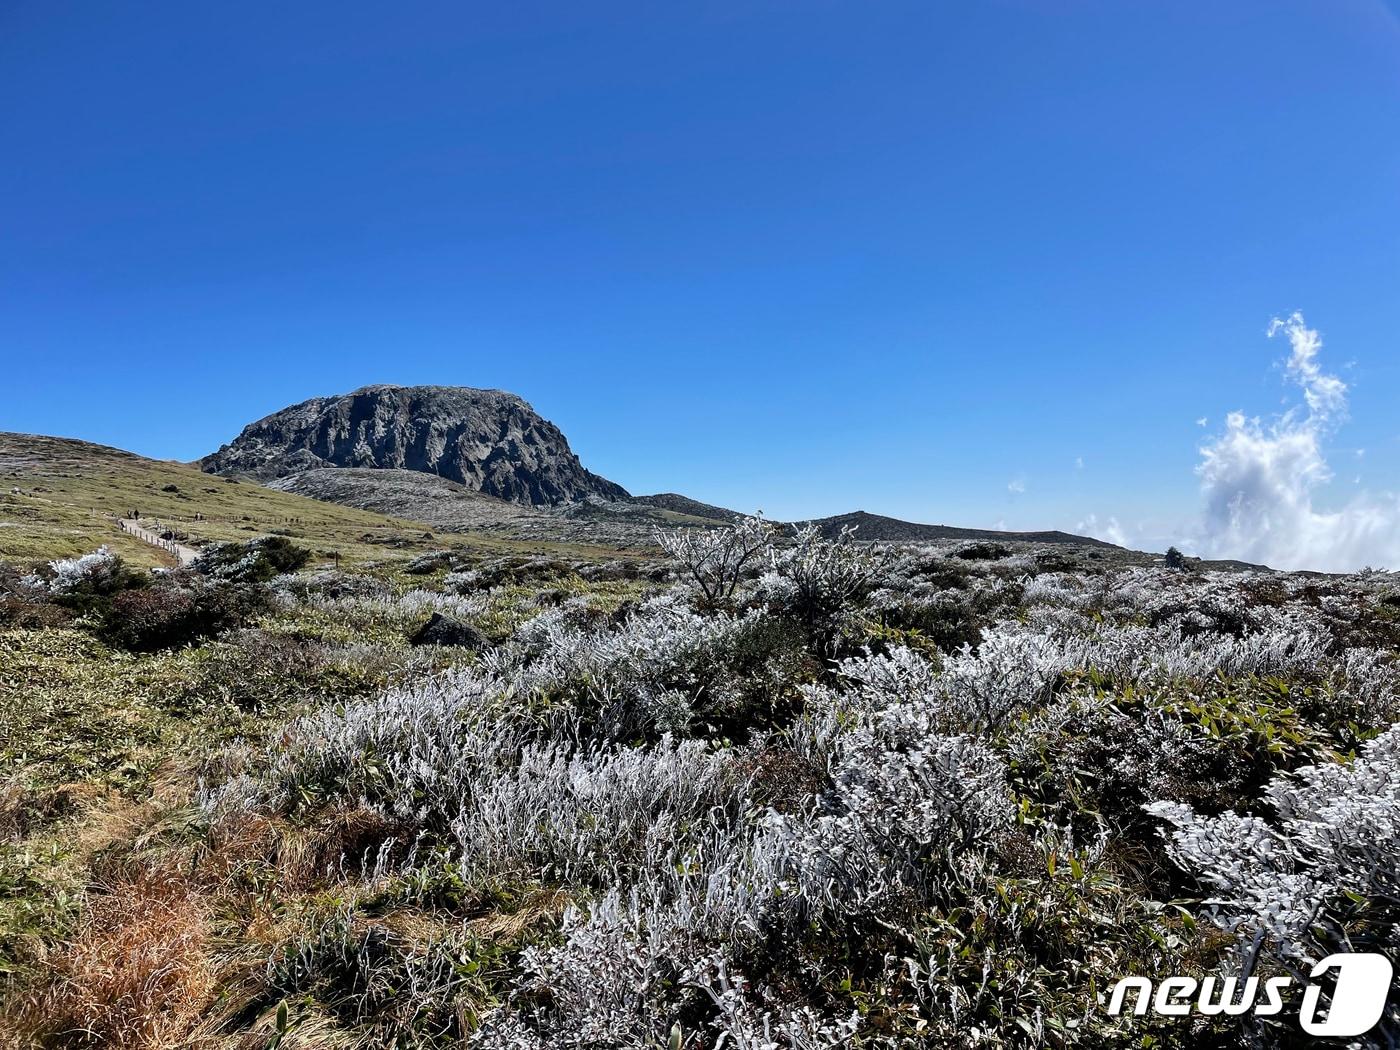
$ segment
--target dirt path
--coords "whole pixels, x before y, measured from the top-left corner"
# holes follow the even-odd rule
[[[118,524],[123,531],[147,543],[166,551],[176,557],[181,567],[188,566],[198,557],[199,552],[192,548],[163,538],[154,532],[141,526],[135,519],[119,519]]]

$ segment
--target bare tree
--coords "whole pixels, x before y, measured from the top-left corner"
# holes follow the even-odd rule
[[[757,516],[742,518],[732,524],[713,529],[698,529],[656,530],[657,541],[671,558],[678,562],[682,571],[699,589],[707,603],[713,605],[727,600],[732,596],[749,564],[771,545],[773,527]]]

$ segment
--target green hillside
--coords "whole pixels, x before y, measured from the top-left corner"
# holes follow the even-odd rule
[[[173,564],[173,557],[120,531],[116,519],[137,510],[143,522],[169,527],[190,546],[271,534],[286,535],[327,561],[338,551],[342,564],[401,558],[445,546],[467,545],[504,553],[563,552],[582,556],[609,552],[586,547],[509,539],[494,535],[456,534],[448,541],[423,524],[203,473],[192,465],[152,460],[121,450],[73,439],[0,432],[0,560],[24,562],[78,555],[106,544],[135,565]]]

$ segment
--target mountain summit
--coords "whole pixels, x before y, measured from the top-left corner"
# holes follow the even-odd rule
[[[372,385],[341,395],[315,398],[281,410],[250,424],[232,441],[199,462],[203,471],[223,475],[242,475],[266,482],[315,469],[340,467],[409,470],[436,475],[519,505],[552,505],[596,497],[612,500],[628,498],[624,488],[583,468],[561,431],[517,395],[502,391],[461,387]]]

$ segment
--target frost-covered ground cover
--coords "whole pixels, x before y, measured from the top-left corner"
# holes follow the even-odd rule
[[[262,580],[260,632],[312,635],[343,654],[371,645],[380,683],[271,712],[266,729],[201,759],[176,832],[152,830],[51,946],[54,976],[25,984],[10,1015],[36,1038],[126,1045],[588,1047],[834,1047],[1287,1046],[1298,1034],[1289,1017],[1109,1017],[1104,994],[1125,975],[1299,974],[1333,950],[1399,951],[1400,579],[1378,572],[1339,577],[1121,567],[1058,550],[870,545],[803,532],[779,540],[759,521],[663,537],[671,572],[550,564],[491,565],[432,555],[399,580],[323,572]],[[84,969],[84,954],[111,940],[112,913],[145,915],[154,901],[188,928],[179,976],[115,1004]],[[104,555],[13,579],[13,601],[40,605],[120,574]],[[484,644],[435,660],[404,643],[429,615],[474,626]],[[1393,1013],[1374,1038],[1400,1037]]]

